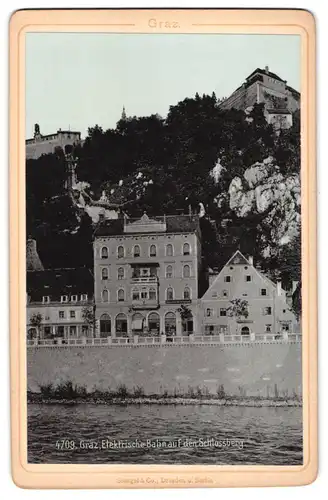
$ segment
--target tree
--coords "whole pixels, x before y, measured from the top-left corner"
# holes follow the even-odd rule
[[[95,318],[94,310],[93,307],[84,306],[82,310],[82,318],[84,322],[84,324],[88,326],[91,330],[92,331],[94,330]]]
[[[246,300],[241,299],[237,298],[230,301],[230,305],[227,309],[227,315],[231,317],[235,317],[238,319],[243,318],[241,317],[247,318],[249,314],[248,307],[248,301]]]
[[[185,328],[187,332],[189,332],[188,327],[188,323],[192,321],[193,318],[192,313],[192,312],[186,305],[182,304],[178,309],[182,322],[183,327]]]
[[[29,322],[32,327],[36,328],[37,334],[37,339],[41,338],[40,337],[40,330],[43,320],[43,316],[40,314],[42,313],[36,312],[38,313],[33,313],[31,317]]]

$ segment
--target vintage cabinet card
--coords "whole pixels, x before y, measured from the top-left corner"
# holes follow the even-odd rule
[[[310,12],[295,10],[108,10],[30,10],[14,12],[10,24],[11,338],[12,430],[12,468],[15,484],[29,488],[143,488],[302,485],[315,480],[317,468],[317,381],[315,155],[315,24]]]

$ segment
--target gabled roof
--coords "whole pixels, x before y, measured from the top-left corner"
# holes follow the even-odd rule
[[[93,276],[89,269],[85,268],[66,268],[62,269],[49,269],[42,271],[27,271],[27,293],[30,297],[31,302],[41,302],[43,296],[49,296],[51,301],[59,301],[62,295],[78,295],[87,294],[89,298],[93,297],[94,291],[94,283]]]
[[[249,261],[244,256],[238,249],[235,253],[225,265],[234,265],[238,264],[243,265],[250,265]]]

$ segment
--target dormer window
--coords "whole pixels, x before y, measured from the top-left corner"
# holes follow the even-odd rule
[[[78,298],[78,296],[76,295],[72,295],[71,298],[71,302],[77,302]]]
[[[48,296],[43,296],[42,299],[42,303],[50,303],[50,297]]]
[[[68,301],[68,296],[66,295],[62,295],[61,298],[61,303],[67,303]]]
[[[88,299],[88,295],[86,294],[82,294],[81,297],[81,301],[87,301]]]

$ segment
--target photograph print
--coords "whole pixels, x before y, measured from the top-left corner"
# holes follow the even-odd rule
[[[303,465],[301,286],[301,193],[300,170],[301,43],[299,35],[209,34],[161,34],[28,32],[25,39],[26,165],[26,324],[28,463],[35,464]]]

